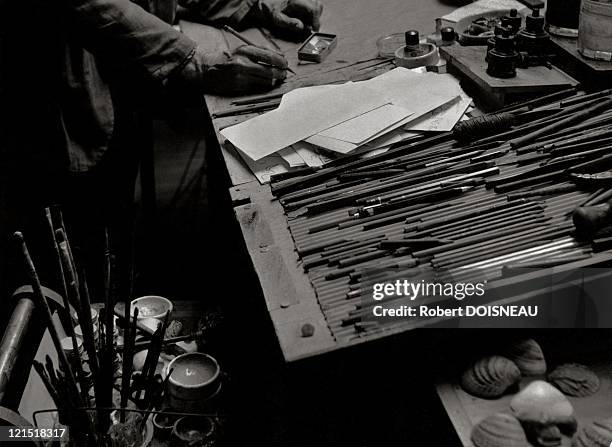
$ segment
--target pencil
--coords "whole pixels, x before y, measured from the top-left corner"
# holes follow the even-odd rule
[[[248,45],[258,47],[260,46],[256,44],[231,27],[227,25],[223,25],[223,29],[233,35],[240,40]]]
[[[223,25],[223,29],[231,34],[246,44],[255,47],[262,48],[260,45],[258,45],[228,25]],[[296,73],[289,67],[279,67],[269,64],[258,62],[263,65],[270,66],[274,68],[286,70],[294,74]]]

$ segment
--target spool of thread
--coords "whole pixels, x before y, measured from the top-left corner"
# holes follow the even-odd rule
[[[511,128],[514,122],[514,116],[510,113],[499,113],[492,115],[485,115],[473,118],[469,120],[459,122],[453,129],[453,134],[457,140],[466,142],[475,140],[500,133]]]
[[[396,66],[407,68],[415,68],[423,66],[428,66],[435,65],[439,60],[439,54],[436,46],[430,43],[420,42],[419,34],[418,31],[410,30],[405,33],[405,47],[400,48],[395,51],[395,62]]]
[[[515,36],[511,34],[509,29],[504,28],[501,35],[496,36],[494,40],[494,49],[488,50],[486,59],[488,63],[487,72],[490,76],[500,78],[510,78],[516,76],[516,68],[519,55],[515,48]]]
[[[583,0],[580,12],[579,20],[578,49],[583,56],[590,59],[608,61],[612,61],[612,3],[608,1]]]
[[[509,28],[514,35],[519,31],[522,26],[522,17],[518,13],[518,9],[512,8],[507,16],[500,18],[502,26]]]
[[[455,31],[453,27],[445,27],[441,29],[441,40],[438,44],[437,43],[438,47],[449,46],[453,45],[458,44],[456,40],[456,35]]]

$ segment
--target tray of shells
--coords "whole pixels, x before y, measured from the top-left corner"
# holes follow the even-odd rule
[[[438,392],[464,446],[469,447],[612,447],[612,353],[584,363],[563,360],[547,363],[545,353],[535,339],[524,339],[506,346],[497,353],[476,359],[453,381],[438,384]]]

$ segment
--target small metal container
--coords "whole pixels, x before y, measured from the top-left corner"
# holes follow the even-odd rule
[[[320,63],[326,58],[337,45],[337,36],[333,34],[320,33],[316,32],[311,35],[300,47],[298,50],[298,59],[304,61],[315,62]]]

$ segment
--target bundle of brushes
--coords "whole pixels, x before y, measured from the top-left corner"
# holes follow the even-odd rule
[[[131,297],[127,296],[123,299],[125,312],[122,316],[124,332],[123,343],[123,361],[119,361],[119,348],[115,334],[115,305],[118,301],[114,279],[116,274],[107,231],[105,248],[104,291],[104,305],[98,322],[93,321],[91,304],[85,271],[77,266],[60,209],[48,207],[45,212],[52,245],[57,257],[57,269],[63,304],[57,311],[67,336],[62,338],[55,324],[35,266],[22,233],[18,232],[14,235],[19,247],[33,291],[33,299],[43,319],[57,353],[57,364],[47,355],[44,364],[35,361],[33,365],[56,406],[59,423],[67,427],[69,435],[68,446],[140,446],[145,436],[149,412],[161,404],[165,383],[155,371],[164,341],[164,335],[168,322],[168,314],[154,335],[148,335],[148,351],[144,367],[137,380],[133,380],[133,359],[137,326],[138,308],[130,315]],[[119,410],[114,412],[118,419],[114,425],[111,417],[118,402]],[[70,309],[75,309],[76,321],[71,316]],[[142,410],[143,414],[127,411],[133,409]]]

